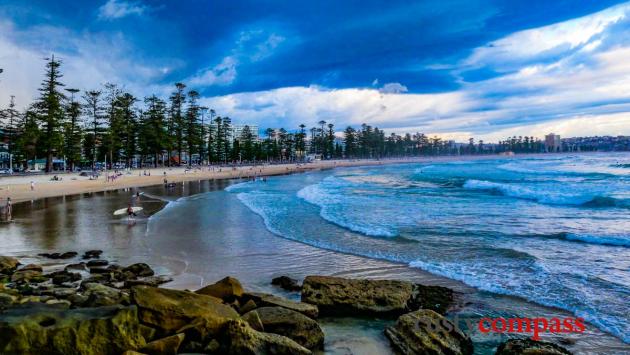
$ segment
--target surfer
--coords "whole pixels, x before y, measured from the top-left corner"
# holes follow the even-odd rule
[[[135,213],[133,208],[131,204],[129,204],[127,210],[128,218],[130,219],[134,219],[132,218],[138,215]]]

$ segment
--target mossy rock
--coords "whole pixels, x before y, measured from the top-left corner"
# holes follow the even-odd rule
[[[27,307],[11,308],[0,315],[0,354],[34,354],[67,355],[80,354],[84,355],[95,354],[120,354],[129,349],[136,349],[145,345],[146,341],[142,336],[139,327],[136,307],[113,306],[109,307],[73,309],[63,309],[54,305],[32,304]]]
[[[431,310],[418,310],[399,317],[395,325],[386,328],[385,334],[389,339],[393,347],[399,354],[406,355],[424,354],[445,355],[468,355],[473,354],[473,344],[471,339],[446,318]]]
[[[139,307],[139,315],[141,322],[159,330],[163,336],[172,334],[176,331],[199,320],[204,320],[205,332],[211,334],[217,333],[223,326],[227,320],[240,318],[238,313],[228,305],[223,304],[221,300],[211,296],[201,295],[187,291],[175,290],[145,286],[136,286],[131,289],[131,302]]]
[[[285,355],[308,355],[313,353],[287,337],[275,334],[260,332],[253,329],[243,320],[229,320],[226,325],[223,332],[218,340],[219,348],[215,351],[210,353],[226,355],[257,355],[262,354]],[[216,346],[211,347],[216,349]]]
[[[496,355],[570,355],[573,354],[561,346],[545,341],[537,341],[527,338],[521,339],[511,339],[500,344],[496,352]]]

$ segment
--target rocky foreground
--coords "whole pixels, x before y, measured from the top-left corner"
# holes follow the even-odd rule
[[[16,258],[0,256],[0,354],[167,354],[190,353],[213,354],[309,354],[323,350],[324,333],[317,321],[318,316],[392,317],[398,320],[384,331],[395,352],[402,354],[473,354],[473,345],[471,339],[443,316],[452,306],[456,295],[448,288],[391,280],[355,280],[324,276],[308,276],[300,286],[297,281],[286,277],[275,278],[272,283],[289,291],[301,292],[301,303],[270,294],[246,292],[236,278],[228,277],[193,292],[157,287],[170,281],[169,277],[157,276],[147,264],[139,263],[124,267],[100,259],[101,251],[84,252],[80,262],[67,264],[62,270],[45,273],[40,265],[21,265]],[[520,339],[514,339],[500,345],[497,354],[570,354],[566,350],[553,344]],[[78,252],[41,254],[50,259],[80,259]]]

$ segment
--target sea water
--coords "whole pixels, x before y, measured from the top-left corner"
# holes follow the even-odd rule
[[[264,182],[248,182],[230,186],[227,190],[263,219],[268,230],[279,236],[329,250],[400,263],[463,282],[478,289],[506,295],[518,296],[539,304],[567,310],[625,341],[630,341],[630,154],[584,154],[435,162],[341,169],[271,178]]]

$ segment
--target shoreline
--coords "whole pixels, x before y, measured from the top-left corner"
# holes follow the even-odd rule
[[[510,156],[496,155],[431,156],[383,159],[329,160],[305,163],[269,164],[245,165],[232,167],[228,166],[222,166],[195,168],[190,170],[185,167],[168,167],[144,169],[134,169],[119,176],[112,181],[107,181],[106,174],[113,174],[113,170],[106,172],[93,181],[77,173],[65,174],[57,174],[62,178],[58,181],[51,181],[55,173],[34,175],[6,176],[0,177],[0,203],[2,207],[9,196],[13,204],[47,198],[132,188],[162,185],[165,177],[171,183],[177,183],[200,180],[225,180],[241,178],[262,177],[282,175],[343,167],[350,167],[438,162],[481,160],[494,158],[517,159],[524,157],[550,156],[550,154],[537,153]],[[151,175],[143,175],[144,171]]]
[[[263,177],[342,167],[364,166],[388,164],[420,162],[425,159],[401,160],[384,161],[372,160],[340,161],[325,161],[301,164],[247,165],[235,167],[205,167],[188,170],[186,167],[137,169],[122,174],[112,181],[107,181],[107,175],[113,172],[106,172],[93,181],[76,173],[70,174],[58,174],[63,179],[59,181],[51,181],[53,174],[7,177],[0,178],[0,201],[5,201],[9,196],[13,203],[26,202],[51,197],[108,191],[131,188],[163,185],[165,177],[171,183],[177,183],[200,180],[225,180],[242,178]],[[35,182],[34,187],[31,191],[31,181]],[[149,175],[142,175],[146,171]]]

